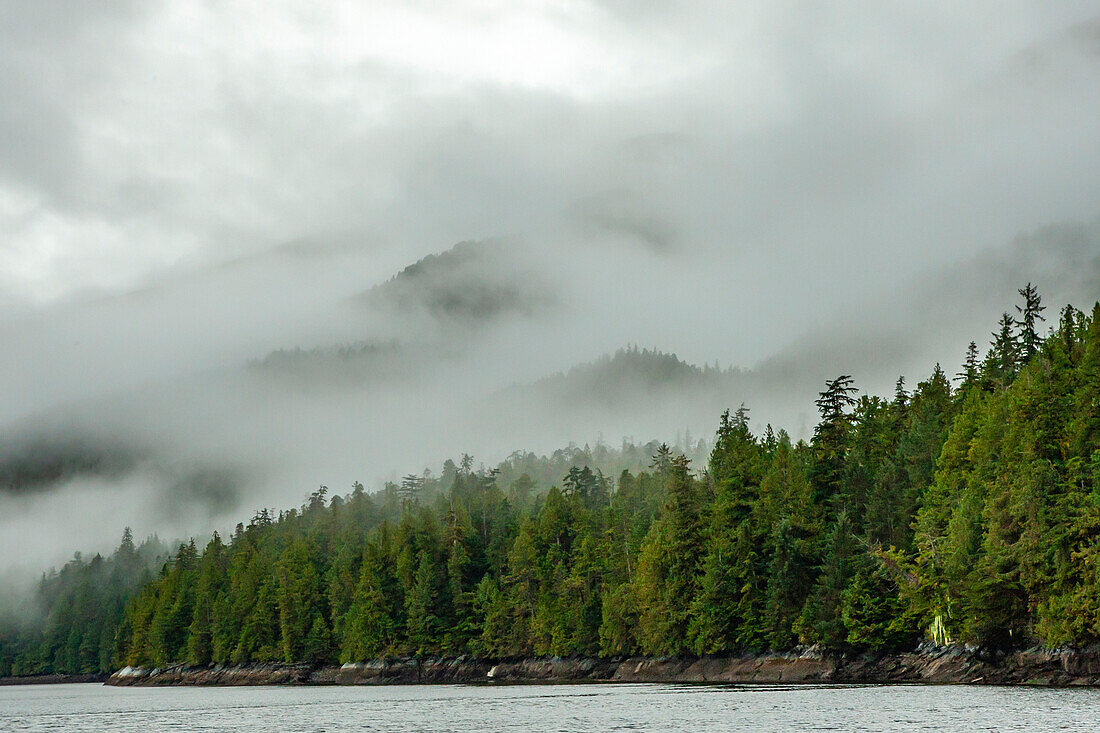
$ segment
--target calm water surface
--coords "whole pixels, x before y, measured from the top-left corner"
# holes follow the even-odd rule
[[[573,731],[589,733],[600,731],[800,731],[809,730],[1092,731],[1100,724],[1100,690],[922,686],[767,686],[583,685],[328,687],[122,688],[76,685],[0,687],[0,731],[444,731]]]

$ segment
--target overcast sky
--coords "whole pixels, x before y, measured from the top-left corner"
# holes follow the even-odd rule
[[[1024,281],[1035,280],[1054,308],[1071,299],[1084,308],[1100,295],[1100,2],[492,2],[90,2],[0,0],[0,340],[0,421],[10,439],[31,424],[86,429],[92,422],[210,459],[215,452],[262,464],[258,445],[300,455],[294,472],[268,471],[246,503],[286,503],[318,481],[385,478],[475,447],[492,460],[516,448],[546,449],[568,431],[494,425],[492,413],[455,422],[468,396],[530,381],[632,343],[673,351],[691,362],[790,368],[812,382],[843,369],[877,390],[903,372],[919,379],[939,360],[952,371],[971,337],[981,342]],[[274,349],[351,343],[366,339],[398,339],[407,353],[446,366],[369,397],[255,397],[232,371]],[[360,296],[409,264],[464,240],[501,241],[504,251],[476,267],[490,293],[522,291],[520,306],[509,317],[435,322],[372,307]],[[578,423],[574,440],[669,437],[685,426],[658,421]],[[127,485],[60,487],[98,492],[114,523],[127,490],[158,504],[157,478],[129,476]],[[57,506],[20,499],[4,527],[14,545]],[[754,413],[806,427],[806,415],[754,404]],[[812,391],[794,395],[812,411]]]
[[[142,286],[173,268],[190,268],[299,240],[323,246],[348,240],[371,248],[379,259],[377,275],[459,240],[545,228],[560,237],[562,216],[646,217],[663,232],[651,236],[654,248],[717,248],[757,265],[767,250],[772,271],[806,257],[817,262],[863,258],[888,273],[900,260],[919,265],[965,249],[1000,244],[1022,230],[1069,217],[1091,217],[1095,197],[1096,3],[786,3],[510,2],[285,4],[248,2],[12,2],[4,2],[0,44],[0,277],[6,299],[39,305],[91,291],[118,292]],[[1065,40],[1076,24],[1093,21],[1077,48]]]

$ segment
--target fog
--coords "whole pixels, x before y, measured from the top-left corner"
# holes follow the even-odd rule
[[[0,3],[0,373],[0,568],[36,572],[78,551],[107,551],[128,524],[141,536],[179,537],[230,528],[260,507],[291,507],[321,483],[343,492],[357,479],[370,487],[467,452],[489,465],[519,448],[547,452],[568,443],[710,435],[723,408],[749,405],[756,430],[769,422],[801,438],[813,431],[813,399],[824,379],[848,372],[865,391],[889,391],[900,374],[914,385],[940,363],[953,375],[970,339],[984,348],[997,318],[1029,280],[1040,287],[1050,323],[1066,302],[1088,309],[1100,293],[1100,3],[847,4],[578,2],[535,6],[493,2],[328,4],[323,8],[288,10],[246,3],[67,3]],[[600,358],[632,345],[676,354],[684,363],[721,369],[665,381],[619,370],[624,362]]]

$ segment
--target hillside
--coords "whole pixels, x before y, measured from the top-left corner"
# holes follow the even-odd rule
[[[507,246],[498,241],[463,241],[440,253],[428,255],[406,267],[389,280],[370,289],[360,296],[364,303],[387,313],[406,315],[420,313],[447,324],[472,326],[508,315],[531,315],[536,309],[549,303],[551,299],[541,285],[541,279],[524,269],[513,257]]]
[[[445,467],[442,475],[411,474],[372,495],[359,486],[343,497],[318,488],[301,507],[278,512],[263,509],[225,538],[182,544],[152,581],[116,596],[126,607],[120,616],[100,617],[97,602],[83,602],[97,626],[69,609],[94,591],[95,563],[70,565],[65,593],[56,593],[57,581],[42,584],[44,626],[6,631],[0,642],[0,674],[81,673],[129,665],[355,662],[395,655],[495,658],[525,656],[725,655],[817,645],[831,654],[912,650],[922,639],[970,644],[987,656],[1033,646],[1083,648],[1100,643],[1100,306],[1087,315],[1067,306],[1046,330],[1041,301],[1031,286],[1021,290],[1020,319],[1004,316],[983,359],[975,344],[954,386],[938,365],[910,391],[901,383],[887,398],[861,394],[846,374],[828,381],[816,402],[820,418],[810,441],[793,442],[785,432],[751,431],[746,410],[722,413],[706,465],[658,444],[643,469],[612,475],[588,466],[583,450],[555,457],[513,456],[511,467],[478,470],[468,456]],[[701,379],[706,373],[667,355],[624,353],[577,372],[594,385],[607,365],[657,364],[638,369],[642,382]],[[523,462],[566,470],[553,489],[537,489]],[[623,447],[619,460],[636,460],[637,446]]]

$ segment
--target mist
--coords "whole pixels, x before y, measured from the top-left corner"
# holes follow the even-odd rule
[[[816,419],[812,401],[824,380],[845,372],[872,393],[926,378],[937,362],[953,375],[971,339],[984,349],[997,318],[1029,280],[1040,287],[1050,323],[1066,302],[1087,309],[1100,295],[1100,3],[931,4],[915,8],[858,3],[829,9],[774,3],[748,5],[593,2],[540,10],[482,1],[436,8],[408,3],[337,4],[321,11],[262,11],[244,4],[88,5],[6,3],[0,46],[0,385],[0,568],[38,572],[78,551],[109,551],[125,527],[173,538],[230,528],[260,507],[293,506],[321,483],[344,492],[357,480],[371,487],[468,452],[489,466],[518,449],[548,452],[564,444],[711,435],[722,409],[747,404],[756,430],[768,423],[807,438]],[[625,372],[610,354],[632,345],[678,356],[667,380]]]

